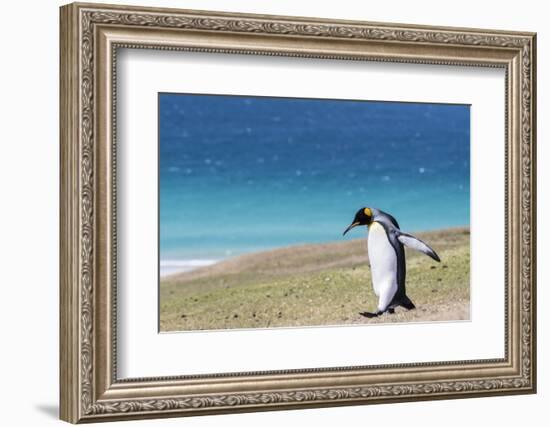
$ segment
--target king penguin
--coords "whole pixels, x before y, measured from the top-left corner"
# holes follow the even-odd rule
[[[409,310],[416,308],[406,294],[405,282],[406,270],[406,263],[404,249],[404,245],[421,252],[429,256],[436,261],[440,263],[440,258],[432,248],[422,241],[409,234],[402,232],[395,218],[389,214],[378,209],[365,207],[357,212],[353,221],[344,232],[343,235],[356,226],[364,225],[368,227],[368,251],[371,269],[373,290],[379,299],[376,313],[366,312],[359,313],[368,318],[376,317],[386,312],[394,314],[395,307],[401,306]]]

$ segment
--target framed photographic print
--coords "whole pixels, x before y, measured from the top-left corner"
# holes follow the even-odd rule
[[[61,347],[60,352],[61,418],[72,423],[82,422],[528,393],[536,391],[536,332],[535,33],[449,28],[75,3],[61,8]]]

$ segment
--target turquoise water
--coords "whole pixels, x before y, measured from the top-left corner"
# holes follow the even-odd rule
[[[184,268],[189,263],[204,263],[244,253],[297,244],[344,240],[365,235],[356,231],[342,238],[342,232],[351,221],[356,211],[363,206],[377,207],[394,215],[404,230],[417,231],[469,224],[470,174],[470,107],[463,105],[429,104],[172,94],[159,94],[160,210],[160,243],[161,269]]]

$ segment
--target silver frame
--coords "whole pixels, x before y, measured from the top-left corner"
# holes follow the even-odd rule
[[[60,89],[61,181],[60,382],[61,418],[72,423],[82,422],[296,408],[482,396],[536,392],[536,299],[535,68],[536,36],[530,33],[298,18],[76,3],[61,7],[61,74]],[[116,356],[116,62],[118,48],[182,50],[233,54],[270,55],[349,60],[500,67],[506,70],[506,175],[505,278],[506,311],[505,355],[504,359],[260,372],[123,380],[117,379]]]

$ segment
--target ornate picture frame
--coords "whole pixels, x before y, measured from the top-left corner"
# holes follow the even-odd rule
[[[535,114],[536,36],[532,33],[344,21],[76,3],[61,7],[60,120],[61,151],[60,288],[60,417],[71,423],[100,421],[346,405],[528,393],[536,392],[536,118]],[[124,379],[117,378],[116,199],[116,61],[119,48],[166,50],[424,64],[460,65],[503,68],[506,74],[505,165],[506,209],[505,218],[505,357],[500,359],[371,366],[360,366],[191,376]]]

